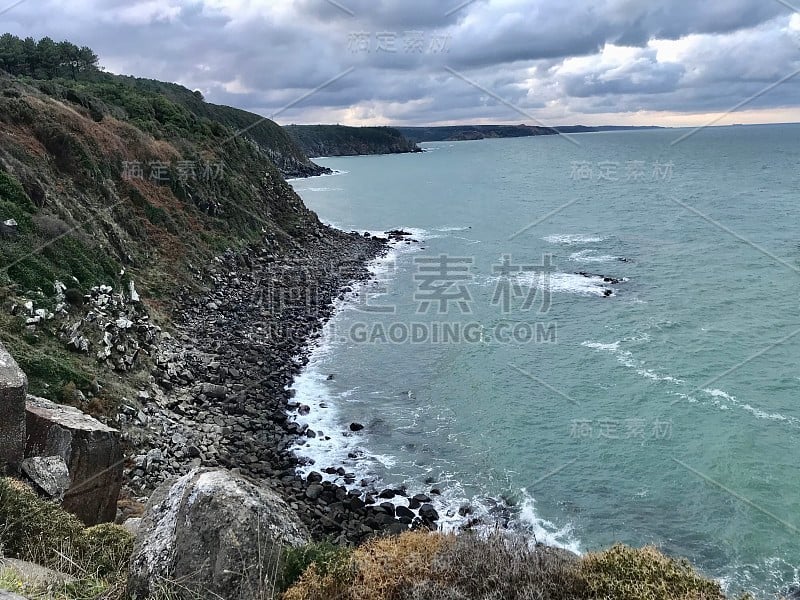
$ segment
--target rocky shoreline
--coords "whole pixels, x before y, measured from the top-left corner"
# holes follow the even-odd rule
[[[202,293],[181,290],[175,319],[176,335],[163,335],[148,389],[140,390],[138,402],[123,406],[118,418],[129,446],[137,451],[133,462],[126,467],[126,480],[132,497],[146,497],[161,483],[196,467],[225,467],[268,483],[283,497],[315,537],[332,539],[341,544],[356,544],[379,532],[399,533],[413,527],[435,528],[438,515],[424,495],[409,498],[409,509],[383,501],[390,495],[407,495],[405,490],[377,490],[365,484],[363,489],[349,489],[323,479],[321,472],[311,472],[305,481],[296,474],[298,459],[291,450],[300,436],[313,435],[291,419],[291,414],[301,408],[293,399],[289,386],[308,361],[309,345],[334,312],[334,302],[350,284],[369,278],[368,263],[388,251],[390,243],[407,243],[402,231],[389,232],[385,238],[324,228],[312,243],[294,247],[289,251],[267,242],[245,254],[227,253],[219,258]],[[352,484],[355,477],[336,465],[315,465],[320,471],[335,474]]]

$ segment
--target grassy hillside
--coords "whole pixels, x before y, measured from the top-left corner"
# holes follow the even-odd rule
[[[58,400],[61,387],[73,382],[83,389],[98,372],[91,359],[65,351],[63,341],[45,333],[43,325],[31,328],[29,310],[11,308],[31,300],[42,310],[57,312],[55,282],[62,281],[78,300],[94,286],[102,284],[125,290],[131,278],[156,315],[168,313],[170,293],[180,284],[192,283],[205,266],[227,248],[241,248],[266,237],[278,250],[324,235],[324,228],[289,186],[274,161],[299,166],[302,156],[277,125],[266,121],[239,136],[237,127],[260,119],[242,111],[205,104],[199,96],[179,86],[99,74],[73,79],[60,78],[41,80],[0,73],[0,338],[28,373],[34,390]]]
[[[329,173],[329,169],[313,164],[301,147],[276,123],[259,115],[235,108],[207,103],[199,92],[193,92],[177,84],[130,77],[100,74],[98,83],[106,83],[113,88],[121,84],[129,86],[141,94],[149,95],[156,94],[186,109],[196,116],[225,126],[245,138],[254,141],[286,177],[303,177]],[[87,85],[90,92],[99,90],[96,84]]]
[[[388,154],[418,152],[421,150],[415,144],[406,139],[397,129],[388,127],[349,127],[337,125],[311,125],[307,126],[291,125],[284,128],[292,138],[309,157],[331,156],[348,156],[372,154]]]

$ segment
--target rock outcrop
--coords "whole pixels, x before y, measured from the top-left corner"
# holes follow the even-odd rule
[[[56,404],[47,400],[29,396],[27,403],[27,425],[26,456],[60,456],[67,465],[70,480],[69,487],[64,496],[63,507],[89,525],[112,521],[116,518],[116,504],[121,486],[123,470],[123,456],[120,433],[75,408]]]
[[[16,470],[24,455],[25,443],[25,407],[27,387],[27,378],[14,360],[0,343],[0,471]]]
[[[150,499],[139,527],[131,565],[128,591],[132,598],[146,599],[165,581],[179,582],[184,591],[203,597],[254,599],[264,597],[264,591],[272,589],[274,576],[284,547],[300,545],[309,541],[309,534],[290,507],[273,491],[226,470],[195,469],[173,482],[168,482],[157,489]]]

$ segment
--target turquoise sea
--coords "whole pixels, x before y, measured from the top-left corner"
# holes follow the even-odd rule
[[[406,483],[414,492],[441,489],[438,505],[445,528],[459,523],[458,507],[470,502],[476,515],[508,521],[546,541],[584,552],[621,542],[633,545],[655,544],[668,553],[687,557],[734,592],[746,589],[765,599],[799,579],[800,534],[800,311],[800,125],[706,128],[675,144],[688,130],[655,130],[427,144],[425,154],[320,159],[338,174],[291,182],[304,200],[325,221],[343,229],[375,232],[403,227],[420,243],[397,245],[390,255],[374,264],[375,280],[350,294],[316,345],[308,368],[295,385],[298,400],[313,407],[303,420],[325,434],[298,448],[298,454],[315,459],[314,469],[341,464],[378,487]],[[352,421],[366,425],[362,432],[348,432]]]

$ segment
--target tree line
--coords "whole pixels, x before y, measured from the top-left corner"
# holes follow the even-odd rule
[[[0,36],[0,69],[16,76],[25,75],[39,79],[51,79],[61,77],[70,77],[76,80],[80,73],[98,70],[98,57],[91,48],[86,46],[80,47],[68,41],[56,42],[47,36],[37,41],[31,37],[22,39],[9,33]]]

